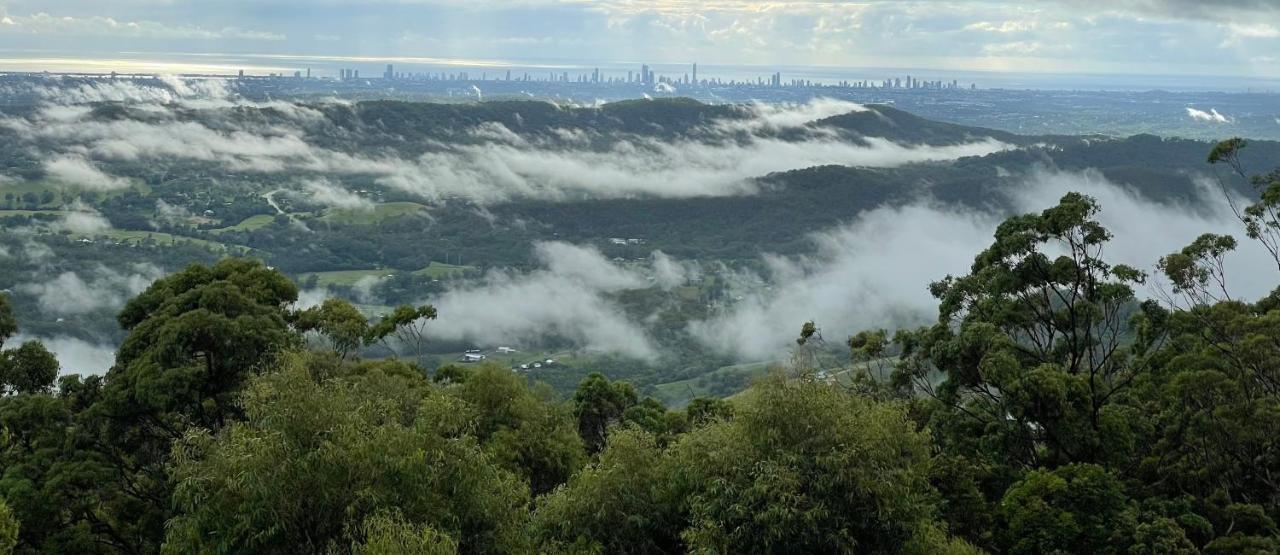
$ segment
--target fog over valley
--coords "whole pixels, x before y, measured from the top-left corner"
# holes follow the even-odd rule
[[[471,554],[1261,555],[1280,552],[1280,61],[1280,4],[1273,0],[713,0],[322,0],[0,0],[0,555],[205,553],[334,555]]]
[[[225,80],[164,77],[153,81],[91,80],[21,84],[35,103],[0,117],[12,161],[4,175],[14,213],[6,256],[26,270],[10,289],[21,305],[57,319],[36,329],[64,356],[69,372],[89,367],[77,353],[111,350],[119,335],[105,322],[66,332],[67,317],[87,322],[110,314],[173,267],[173,260],[131,254],[168,245],[262,256],[302,279],[314,306],[328,294],[346,295],[371,313],[404,300],[432,304],[440,311],[430,336],[445,350],[467,346],[565,349],[660,365],[688,357],[688,348],[725,363],[786,360],[800,323],[814,321],[835,338],[873,327],[910,328],[931,320],[930,282],[964,272],[1006,216],[1048,208],[1069,191],[1085,192],[1102,202],[1101,221],[1117,234],[1108,257],[1155,274],[1156,260],[1205,232],[1229,232],[1237,223],[1212,171],[1194,165],[1137,172],[1111,155],[1146,147],[1145,157],[1202,148],[1198,142],[1141,138],[1030,137],[921,120],[891,107],[820,98],[798,104],[707,105],[688,101],[649,100],[593,105],[499,102],[488,104],[355,103],[337,98],[257,101],[247,99]],[[130,248],[132,263],[102,259],[93,270],[69,269],[67,254],[52,253],[50,242]],[[1255,299],[1269,291],[1247,250],[1232,258],[1232,294]],[[745,226],[703,233],[680,199],[696,200],[701,211]],[[417,232],[427,251],[398,259],[403,239]],[[471,228],[466,239],[446,236],[457,225]],[[672,242],[702,232],[699,244]],[[1168,294],[1153,282],[1143,296]],[[1188,108],[1197,119],[1225,117]],[[1169,177],[1172,189],[1153,182]]]

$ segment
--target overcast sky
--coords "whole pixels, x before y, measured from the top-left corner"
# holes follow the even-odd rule
[[[689,0],[0,0],[0,57],[40,60],[56,55],[106,59],[123,52],[259,53],[308,56],[427,57],[530,61],[682,63],[916,68],[1056,72],[1280,77],[1280,0],[872,0],[860,2]]]

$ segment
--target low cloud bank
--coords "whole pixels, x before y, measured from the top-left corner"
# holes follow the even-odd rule
[[[20,334],[6,342],[6,346],[17,346],[26,341],[39,340],[58,359],[60,367],[59,375],[79,374],[84,375],[104,375],[114,362],[115,348],[108,345],[97,344],[66,336],[43,337],[34,337]]]
[[[621,308],[607,298],[607,294],[659,285],[672,288],[683,283],[683,278],[694,270],[655,252],[655,264],[661,269],[651,276],[641,270],[614,264],[594,248],[560,243],[540,243],[534,253],[543,268],[524,274],[494,271],[479,283],[453,290],[430,300],[438,309],[441,320],[433,325],[433,336],[448,340],[464,340],[490,346],[537,344],[551,338],[567,340],[584,349],[616,353],[640,359],[652,360],[658,358],[658,350],[641,323],[630,320]]]
[[[17,287],[18,291],[35,297],[42,312],[62,316],[78,315],[104,310],[118,310],[131,298],[141,293],[165,273],[159,268],[149,264],[134,264],[124,272],[101,266],[87,272],[64,272],[46,281],[22,284]]]
[[[839,340],[862,329],[923,325],[936,318],[936,303],[926,290],[929,283],[945,276],[966,274],[976,254],[991,243],[995,229],[1008,214],[977,213],[923,202],[908,206],[880,208],[843,227],[813,236],[819,251],[811,257],[768,257],[770,290],[747,294],[739,304],[716,318],[690,324],[689,331],[708,348],[747,360],[769,359],[787,353],[802,324],[812,319],[826,330],[828,339]],[[1269,293],[1280,281],[1266,251],[1246,238],[1221,194],[1205,185],[1197,202],[1191,206],[1155,203],[1108,181],[1098,173],[1045,173],[1032,176],[1024,186],[1011,190],[1017,213],[1037,212],[1055,205],[1067,192],[1081,192],[1097,198],[1103,208],[1099,219],[1116,237],[1105,249],[1104,258],[1112,264],[1124,263],[1147,271],[1155,278],[1139,295],[1156,298],[1161,281],[1154,266],[1161,256],[1181,249],[1203,233],[1231,234],[1241,239],[1241,249],[1229,257],[1227,269],[1233,296],[1256,299]]]
[[[122,189],[129,187],[129,180],[108,175],[85,158],[72,155],[58,157],[45,161],[43,165],[44,170],[48,177],[57,182],[85,190],[100,191],[108,191]]]
[[[795,141],[778,140],[770,134],[866,107],[846,102],[822,99],[803,104],[750,106],[748,118],[710,122],[694,139],[663,140],[633,135],[610,136],[609,147],[592,146],[591,131],[560,129],[556,139],[527,139],[492,121],[467,131],[472,141],[431,145],[432,150],[414,159],[381,148],[354,152],[318,146],[309,141],[308,125],[322,116],[312,108],[281,101],[252,105],[270,107],[287,117],[250,124],[224,116],[223,108],[251,105],[208,83],[173,80],[158,93],[141,93],[136,85],[94,84],[49,96],[54,104],[27,118],[3,118],[0,124],[48,151],[44,170],[57,180],[90,189],[105,190],[127,187],[127,181],[104,172],[100,163],[181,160],[216,163],[231,171],[373,176],[379,183],[435,201],[459,198],[479,203],[493,203],[519,198],[554,200],[651,196],[677,198],[755,194],[754,178],[777,172],[830,164],[871,167],[887,167],[989,154],[1012,147],[990,138],[952,146],[905,145],[871,137],[862,145],[847,142],[834,132],[810,129]],[[146,111],[147,118],[97,120],[80,103],[102,98],[128,98]],[[321,185],[310,192],[331,203],[356,202],[341,187]],[[200,119],[189,118],[189,109],[202,110]]]
[[[1159,297],[1163,285],[1154,266],[1161,256],[1179,250],[1204,232],[1241,236],[1241,249],[1227,260],[1232,295],[1242,298],[1259,298],[1277,285],[1275,270],[1263,248],[1245,239],[1225,200],[1207,182],[1195,202],[1189,205],[1157,203],[1110,182],[1097,172],[1068,173],[1043,172],[1030,176],[1023,186],[1010,189],[1011,213],[976,212],[927,201],[869,211],[847,225],[813,235],[817,252],[803,257],[776,255],[765,257],[765,275],[726,275],[730,283],[744,284],[729,293],[736,301],[712,318],[690,323],[687,332],[705,347],[745,361],[784,358],[804,321],[816,321],[835,342],[862,329],[914,327],[936,319],[936,302],[927,291],[928,284],[945,276],[966,274],[976,254],[988,246],[998,225],[1014,213],[1038,212],[1055,205],[1066,192],[1080,192],[1097,198],[1103,210],[1098,218],[1116,235],[1103,254],[1108,263],[1127,264],[1148,271],[1154,279],[1137,293],[1145,297]],[[628,317],[609,299],[610,293],[658,286],[669,289],[685,283],[702,272],[697,266],[657,253],[642,267],[614,263],[593,248],[559,243],[542,243],[535,253],[543,268],[527,273],[493,272],[482,281],[428,300],[439,308],[442,320],[433,327],[436,338],[471,341],[488,346],[534,344],[555,337],[582,347],[650,360],[661,358],[660,349],[641,321]]]

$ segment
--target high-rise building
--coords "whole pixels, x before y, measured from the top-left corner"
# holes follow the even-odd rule
[[[383,76],[383,78],[387,80],[391,80],[395,78],[394,68],[392,64],[387,64]]]
[[[359,79],[359,70],[352,70],[353,74],[353,79]]]
[[[648,64],[643,64],[641,70],[641,83],[646,85],[651,84],[651,75]]]
[[[699,83],[698,78],[698,66],[696,62],[692,65],[692,82],[695,86]]]

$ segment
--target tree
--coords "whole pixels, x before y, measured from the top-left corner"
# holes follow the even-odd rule
[[[1280,270],[1280,167],[1265,175],[1250,176],[1245,170],[1240,157],[1242,152],[1248,145],[1247,141],[1239,138],[1233,138],[1217,144],[1211,151],[1208,158],[1208,163],[1215,166],[1224,165],[1229,167],[1234,176],[1252,185],[1258,197],[1257,201],[1242,208],[1238,205],[1232,189],[1221,175],[1218,176],[1223,193],[1237,218],[1244,225],[1247,235],[1264,246]]]
[[[332,298],[326,300],[319,306],[302,311],[295,315],[294,326],[301,332],[315,331],[327,339],[332,349],[339,354],[340,358],[345,359],[351,352],[358,351],[369,337],[370,327],[366,318],[355,306],[345,300]]]
[[[8,294],[0,293],[0,347],[3,347],[5,341],[18,332],[18,324],[15,316],[14,316]]]
[[[1068,553],[1125,553],[1134,535],[1133,515],[1127,511],[1129,502],[1118,479],[1099,466],[1084,464],[1064,466],[1052,471],[1032,470],[1021,481],[1009,488],[1000,504],[1000,512],[1007,537],[1005,541],[1011,554]]]
[[[591,373],[580,383],[573,397],[575,415],[577,416],[579,433],[589,453],[597,453],[604,448],[608,428],[612,425],[621,422],[627,409],[638,402],[638,397],[632,385],[624,382],[612,383],[600,373]]]
[[[4,501],[0,498],[0,555],[7,555],[13,552],[17,544],[20,527],[19,522],[15,519],[12,511]]]
[[[361,529],[364,539],[363,543],[357,543],[351,551],[357,555],[448,555],[457,553],[458,549],[457,542],[447,535],[426,526],[416,525],[405,520],[399,514],[381,514],[367,518]]]
[[[416,363],[421,363],[424,343],[426,339],[425,333],[427,322],[437,318],[437,311],[433,306],[427,305],[416,307],[409,305],[402,305],[395,308],[392,314],[383,316],[381,320],[370,328],[368,342],[373,343],[380,343],[394,355],[397,351],[389,345],[389,340],[392,336],[397,339],[399,343],[412,345]]]
[[[531,520],[531,529],[545,552],[555,550],[609,553],[682,553],[679,532],[687,525],[671,486],[670,466],[652,434],[632,428],[614,433],[598,461],[575,475],[565,486],[540,499]]]
[[[59,366],[57,359],[39,341],[28,341],[14,349],[0,350],[0,386],[12,393],[35,393],[49,390],[57,378]],[[0,347],[19,330],[7,295],[0,292]]]
[[[301,337],[288,325],[287,307],[297,299],[297,287],[283,275],[254,260],[225,259],[210,267],[195,265],[161,279],[126,304],[117,319],[128,333],[93,405],[77,416],[82,440],[93,447],[87,463],[101,473],[95,480],[77,484],[83,496],[102,504],[93,528],[102,541],[123,552],[153,552],[159,547],[171,509],[168,466],[172,443],[194,429],[216,430],[242,416],[234,401],[246,380],[284,351],[299,346]]]
[[[916,553],[972,552],[964,543],[945,538],[934,519],[937,508],[936,493],[929,484],[930,443],[898,407],[863,399],[819,382],[773,377],[752,387],[736,405],[734,417],[689,432],[673,445],[668,479],[686,511],[688,527],[680,534],[689,551],[778,553],[807,552]]]
[[[253,378],[242,399],[246,418],[217,433],[191,431],[174,449],[174,502],[179,512],[169,524],[165,552],[260,552],[319,553],[355,542],[374,550],[408,542],[435,552],[455,544],[461,552],[525,552],[522,534],[529,494],[516,476],[493,463],[470,431],[475,424],[464,402],[435,389],[425,377],[404,363],[365,363],[351,368],[346,375],[315,382],[306,355],[289,355],[278,371]],[[381,520],[389,514],[399,515],[392,521]],[[353,538],[351,531],[364,529]]]
[[[1089,197],[1073,193],[1064,196],[1059,205],[1039,213],[1015,217],[998,227],[993,245],[978,255],[968,276],[949,277],[930,286],[940,303],[937,325],[896,337],[903,353],[896,380],[928,395],[943,408],[932,420],[958,444],[968,444],[969,454],[1020,468],[1126,458],[1123,445],[1107,441],[1125,433],[1126,418],[1113,407],[1140,371],[1132,359],[1127,340],[1133,330],[1129,319],[1136,306],[1132,285],[1142,282],[1145,276],[1129,267],[1109,265],[1099,256],[1112,235],[1095,220],[1099,205]],[[936,388],[931,375],[940,370],[946,379]],[[1051,258],[1050,249],[1060,249],[1063,254]]]
[[[527,481],[534,495],[546,493],[565,481],[582,466],[585,459],[583,443],[576,432],[573,419],[567,408],[554,402],[553,393],[544,384],[533,387],[522,377],[506,369],[493,366],[484,366],[470,373],[462,383],[449,391],[474,408],[477,425],[474,434],[494,460],[504,468],[520,475]]]
[[[0,383],[12,393],[36,393],[49,391],[57,378],[59,367],[56,357],[46,349],[40,341],[27,341],[17,348],[0,352]]]

